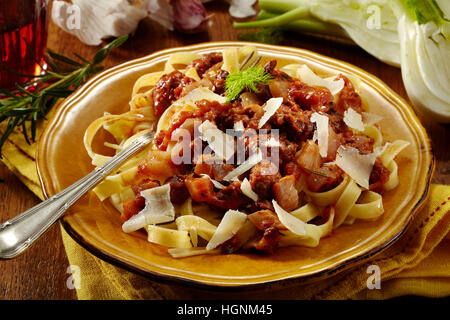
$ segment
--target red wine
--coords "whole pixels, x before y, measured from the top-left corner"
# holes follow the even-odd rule
[[[29,78],[22,78],[7,71],[2,66],[14,71],[30,75],[36,75],[40,74],[47,37],[47,18],[48,0],[0,0],[0,87],[11,89],[15,88],[15,83],[22,84],[26,82]]]

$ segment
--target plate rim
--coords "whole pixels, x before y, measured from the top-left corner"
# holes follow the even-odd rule
[[[129,66],[136,66],[142,63],[148,63],[161,56],[182,50],[191,51],[199,51],[216,46],[225,47],[233,47],[247,45],[251,45],[262,49],[279,50],[283,53],[289,55],[300,52],[303,56],[312,58],[315,62],[319,62],[335,69],[337,64],[343,67],[364,75],[370,82],[371,87],[377,87],[383,91],[383,98],[394,98],[398,104],[402,105],[401,111],[414,120],[414,125],[410,129],[416,132],[420,132],[427,147],[426,153],[430,156],[426,170],[425,189],[409,214],[401,229],[395,234],[383,243],[369,250],[312,274],[298,275],[290,275],[274,279],[258,281],[250,283],[220,283],[196,279],[175,275],[163,274],[153,270],[146,270],[105,252],[93,245],[74,230],[70,224],[62,216],[59,220],[68,234],[80,245],[95,256],[116,266],[159,282],[168,283],[174,283],[208,289],[231,290],[236,291],[251,289],[257,289],[268,285],[315,281],[343,271],[364,261],[386,249],[402,236],[427,199],[431,181],[435,167],[435,159],[432,147],[432,143],[425,129],[412,108],[407,101],[376,76],[350,63],[305,49],[293,47],[238,41],[215,41],[165,49],[157,51],[145,56],[127,61],[98,73],[68,97],[53,110],[48,122],[39,139],[36,154],[36,165],[39,179],[45,198],[51,197],[51,193],[44,177],[43,170],[40,165],[46,137],[51,133],[51,124],[64,115],[64,111],[78,99],[82,99],[84,95],[88,93],[90,88],[95,88],[99,81],[125,69]],[[327,62],[332,62],[334,66],[329,66]],[[393,105],[393,100],[388,102]]]

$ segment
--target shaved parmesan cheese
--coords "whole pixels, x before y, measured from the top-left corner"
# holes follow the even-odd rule
[[[245,127],[244,129],[243,121],[241,120],[235,123],[234,124],[234,129],[233,127],[234,131],[238,132],[243,131],[244,131]]]
[[[216,156],[220,157],[222,159],[227,160],[232,157],[235,151],[235,146],[234,137],[230,136],[219,129],[212,123],[208,119],[199,126],[199,130],[201,134],[201,140],[208,142],[209,147],[214,151]]]
[[[337,152],[335,163],[345,172],[357,183],[363,188],[368,189],[369,187],[369,180],[372,169],[377,156],[375,153],[364,155],[360,154],[356,148],[350,147],[340,146]]]
[[[249,170],[255,165],[261,161],[262,161],[263,157],[262,153],[259,149],[258,152],[253,154],[245,161],[239,166],[234,169],[225,176],[224,179],[226,181],[232,181],[241,175]]]
[[[165,184],[165,185],[158,187],[145,190],[140,193],[145,199],[145,207],[137,214],[133,216],[122,225],[123,231],[127,233],[135,231],[148,225],[170,222],[174,220],[175,216],[175,210],[173,205],[170,200],[170,184]]]
[[[224,189],[227,187],[225,186],[216,180],[212,179],[209,175],[205,174],[201,174],[201,176],[204,176],[210,179],[214,186],[215,187],[218,189]]]
[[[193,104],[198,101],[203,100],[212,101],[216,101],[220,103],[226,103],[227,99],[223,96],[217,94],[205,87],[200,87],[191,91],[185,96],[176,101],[181,102],[183,102]]]
[[[344,80],[340,79],[336,80],[332,78],[323,79],[312,71],[308,66],[302,65],[297,71],[297,75],[301,80],[303,82],[310,86],[320,86],[328,88],[330,90],[331,94],[335,95],[339,93],[344,87]]]
[[[263,116],[261,118],[259,122],[258,128],[261,128],[275,113],[281,105],[283,101],[283,97],[279,97],[277,98],[272,98],[267,101],[265,107],[264,105],[263,109],[265,112]]]
[[[247,218],[247,215],[241,212],[233,210],[228,210],[223,217],[214,234],[211,239],[208,243],[206,247],[207,250],[210,250],[214,249],[221,244],[233,237],[244,224]]]
[[[353,109],[352,108],[348,108],[344,113],[344,117],[343,119],[345,124],[349,127],[356,130],[360,131],[364,131],[364,123],[363,123],[361,114],[360,114]]]
[[[318,144],[320,156],[324,158],[327,157],[328,147],[328,139],[329,135],[328,130],[328,124],[329,120],[327,116],[319,114],[320,113],[314,112],[310,118],[311,122],[317,123],[316,124],[316,126],[317,136],[315,132],[313,137],[317,137]]]
[[[381,116],[375,114],[364,112],[362,114],[363,122],[367,125],[372,125],[379,122],[379,121],[383,119]]]
[[[241,189],[242,193],[254,201],[258,201],[258,195],[252,190],[251,185],[247,178],[246,178],[242,181],[241,185]]]
[[[303,221],[294,216],[286,211],[274,200],[272,200],[272,203],[274,207],[276,213],[280,221],[288,230],[297,235],[302,236],[306,235],[305,225],[306,225]]]

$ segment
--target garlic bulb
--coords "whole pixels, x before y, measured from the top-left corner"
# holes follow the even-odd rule
[[[134,32],[138,25],[139,21],[147,16],[147,11],[132,5],[126,0],[72,0],[72,4],[62,1],[53,1],[52,18],[55,24],[67,32],[74,35],[84,43],[88,45],[99,45],[103,39],[110,37],[119,37]]]
[[[170,30],[174,30],[174,14],[172,5],[168,2],[164,0],[142,0],[142,8],[147,12],[149,17],[163,26]]]
[[[206,27],[207,13],[205,8],[200,0],[172,0],[174,12],[174,23],[175,29],[181,32],[188,33],[192,33],[204,31]]]

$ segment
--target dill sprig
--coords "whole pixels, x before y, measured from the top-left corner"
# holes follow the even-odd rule
[[[227,101],[231,102],[237,98],[242,91],[246,89],[254,92],[258,92],[258,85],[266,85],[273,78],[269,73],[265,72],[263,68],[259,66],[252,66],[245,70],[241,71],[236,71],[229,74],[226,79],[226,93]]]
[[[97,52],[92,61],[86,59],[75,53],[74,54],[79,61],[70,58],[47,49],[47,54],[46,61],[49,67],[45,68],[41,67],[44,72],[40,75],[29,75],[16,72],[0,64],[0,66],[7,71],[22,77],[31,78],[22,86],[16,84],[17,92],[12,92],[0,87],[0,93],[7,97],[4,99],[0,99],[0,123],[6,122],[5,130],[0,138],[0,158],[3,145],[15,128],[18,127],[22,128],[24,138],[27,143],[34,142],[36,138],[36,133],[37,121],[44,118],[47,113],[59,98],[64,98],[68,96],[84,83],[90,77],[103,69],[99,64],[108,56],[111,51],[124,43],[128,39],[127,35],[114,40]],[[26,128],[30,128],[30,137]],[[37,64],[41,63],[35,59]]]

